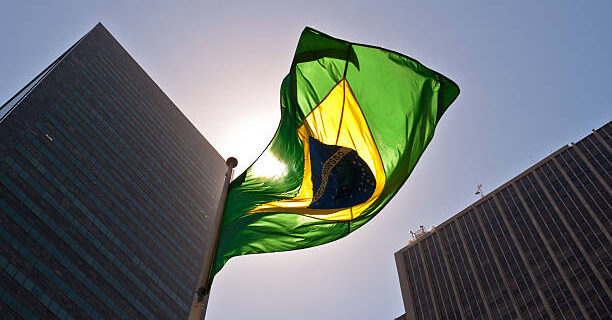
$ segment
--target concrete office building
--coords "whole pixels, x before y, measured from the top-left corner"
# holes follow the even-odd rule
[[[199,273],[208,222],[215,213],[226,169],[224,160],[100,23],[0,108],[0,319],[186,319]]]
[[[403,320],[424,319],[610,319],[612,315],[612,237],[612,178],[612,123],[608,123],[577,143],[563,147],[464,210],[430,231],[421,233],[395,256],[406,313],[399,318]]]

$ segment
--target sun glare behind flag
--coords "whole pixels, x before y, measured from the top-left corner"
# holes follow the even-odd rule
[[[283,80],[281,88],[281,120],[275,136],[260,157],[242,174],[230,184],[210,280],[231,257],[246,254],[283,251],[311,247],[344,237],[371,219],[381,210],[407,179],[432,137],[436,125],[442,115],[459,94],[459,88],[453,81],[406,56],[386,49],[353,43],[334,38],[307,27],[300,38],[289,75]]]

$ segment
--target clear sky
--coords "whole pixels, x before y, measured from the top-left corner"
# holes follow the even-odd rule
[[[279,92],[281,80],[288,71],[300,32],[306,25],[346,40],[386,47],[412,57],[459,83],[462,93],[441,120],[431,143],[402,190],[376,218],[348,237],[313,249],[233,258],[214,280],[207,319],[369,319],[393,319],[404,312],[393,254],[410,240],[409,229],[439,224],[475,201],[476,183],[483,183],[485,192],[491,191],[561,146],[580,139],[612,118],[610,79],[612,75],[611,1],[356,1],[223,1],[2,1],[0,25],[0,101],[8,99],[92,27],[101,21],[224,157],[236,156],[240,163],[236,176],[258,156],[273,136],[279,119]]]

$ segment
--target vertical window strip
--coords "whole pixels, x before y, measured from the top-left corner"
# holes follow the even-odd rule
[[[589,287],[586,287],[582,284],[587,281],[592,289],[596,287],[596,281],[588,274],[593,274],[594,265],[590,261],[579,240],[565,219],[565,214],[563,214],[557,204],[559,202],[563,204],[555,186],[550,179],[554,175],[541,170],[548,169],[548,163],[546,163],[534,171],[534,176],[546,194],[555,212],[555,216],[559,217],[564,227],[560,233],[563,235],[569,234],[574,243],[569,242],[566,236],[562,236],[561,239],[565,240],[566,244],[558,247],[559,252],[563,253],[564,249],[569,247],[577,249],[572,250],[575,260],[563,259],[570,266],[569,269],[576,280],[573,284],[579,288],[579,295],[583,296],[582,301],[588,313],[597,315],[597,311],[595,305],[588,294]],[[580,268],[581,273],[575,274],[575,268],[570,265],[573,261],[577,261]],[[582,261],[586,262],[586,267]],[[579,279],[577,275],[582,275]],[[553,192],[552,196],[549,191]],[[542,171],[542,173],[537,172]]]
[[[418,249],[419,247],[420,253],[422,266],[426,277],[431,299],[431,301],[436,319],[440,319],[440,312],[441,308],[440,301],[442,300],[439,288],[437,284],[436,277],[432,273],[432,267],[429,261],[430,256],[428,252],[427,244],[426,241],[432,238],[427,238],[419,244]]]
[[[492,312],[496,313],[496,319],[503,319],[506,312],[514,313],[514,309],[511,303],[506,300],[507,291],[501,286],[504,284],[501,280],[494,261],[492,261],[491,253],[485,246],[485,241],[481,236],[482,231],[473,219],[473,211],[461,216],[459,220],[463,220],[463,228],[468,231],[466,237],[469,241],[469,245],[472,249],[471,253],[480,277],[483,281],[483,288],[487,293],[486,298],[491,308]],[[501,299],[497,298],[498,294]]]
[[[590,211],[588,205],[581,199],[573,199],[579,196],[571,186],[571,181],[566,180],[564,177],[557,174],[561,169],[559,164],[553,159],[554,165],[549,163],[547,168],[557,182],[560,190],[554,190],[558,196],[561,191],[569,199],[571,206],[567,204],[565,200],[560,201],[565,210],[566,220],[573,223],[571,227],[581,232],[577,234],[582,247],[586,249],[585,258],[591,264],[596,263],[598,266],[592,265],[593,271],[600,280],[602,286],[606,286],[600,273],[600,269],[609,277],[610,273],[607,261],[601,261],[602,257],[596,253],[602,249],[605,253],[604,257],[609,258],[610,254],[607,249],[609,242],[601,237],[606,238],[601,229],[596,227],[601,223],[597,223],[591,214],[583,211]],[[608,292],[608,298],[612,300],[612,294],[609,293],[609,289],[606,288]],[[563,182],[566,182],[570,189],[564,186]],[[593,239],[588,235],[593,235]]]
[[[461,258],[463,268],[458,268],[458,271],[465,270],[469,270],[470,277],[466,277],[470,284],[469,288],[472,293],[473,300],[466,299],[466,301],[476,303],[479,318],[474,313],[474,319],[478,319],[487,317],[492,318],[491,310],[486,300],[486,296],[472,260],[465,240],[465,237],[462,232],[459,223],[459,219],[455,219],[453,225],[456,231],[453,234],[455,240],[457,256]]]
[[[521,203],[526,209],[534,228],[541,230],[535,233],[531,232],[533,243],[526,241],[532,253],[537,255],[544,264],[536,262],[538,261],[537,257],[532,265],[539,283],[545,286],[543,289],[546,296],[548,296],[547,300],[557,318],[566,318],[564,309],[569,309],[571,305],[572,297],[568,297],[564,289],[566,284],[565,279],[559,282],[559,277],[563,277],[564,271],[557,267],[556,257],[552,256],[553,252],[552,248],[545,238],[544,233],[533,216],[534,212],[529,209],[529,204],[525,202],[529,195],[529,191],[525,184],[526,176],[520,180],[514,186]],[[555,297],[561,293],[562,300],[561,301]],[[533,206],[533,199],[529,198],[529,199]],[[547,250],[541,250],[544,246]],[[521,193],[526,194],[521,197]]]
[[[522,273],[515,274],[512,269],[519,269],[517,258],[513,249],[516,249],[513,244],[507,237],[509,231],[501,220],[501,213],[492,207],[492,199],[489,199],[476,208],[471,214],[475,215],[487,243],[490,246],[489,251],[494,260],[512,305],[520,318],[526,313],[531,319],[531,310],[525,307],[527,304],[524,296],[521,291],[521,286],[519,282],[526,282]],[[504,305],[509,309],[511,308],[505,300]],[[533,297],[528,297],[533,301]],[[516,302],[519,299],[520,304]],[[502,233],[500,239],[500,232]]]
[[[562,264],[566,264],[575,257],[567,257],[563,248],[571,248],[566,238],[564,229],[555,218],[560,219],[549,211],[550,205],[542,195],[542,189],[539,188],[539,184],[533,182],[535,172],[522,178],[528,183],[521,182],[525,190],[531,190],[534,192],[526,192],[526,198],[530,207],[533,209],[534,218],[541,229],[544,236],[543,241],[547,241],[550,246],[551,256],[554,260],[559,272],[563,275],[563,279],[568,289],[572,295],[573,299],[567,299],[568,305],[571,312],[575,310],[572,305],[572,301],[578,305],[583,317],[588,317],[586,310],[575,289],[569,276],[575,279],[579,279],[573,268],[569,268],[569,273],[563,268]],[[559,239],[565,240],[563,244],[559,244]],[[574,313],[575,318],[580,318],[580,315]],[[531,196],[535,194],[537,200]],[[549,217],[548,221],[546,221],[546,217]],[[540,203],[542,206],[535,205]],[[557,255],[561,256],[558,259]],[[571,252],[573,255],[573,248]]]
[[[443,241],[443,236],[445,235],[446,231],[450,229],[450,223],[448,226],[441,229],[436,234],[436,238],[441,249],[440,254],[444,262],[445,267],[444,272],[447,278],[451,285],[452,291],[450,294],[456,307],[454,318],[461,319],[467,319],[465,312],[462,302],[457,279],[457,275],[452,272],[452,271],[447,248],[449,244],[447,241]],[[456,313],[459,312],[459,315]]]
[[[585,206],[588,205],[590,210],[594,215],[593,219],[598,219],[603,232],[609,232],[609,229],[612,228],[612,224],[608,213],[612,211],[612,206],[610,202],[606,200],[604,194],[600,193],[605,190],[599,183],[598,179],[592,180],[591,170],[582,167],[586,165],[579,156],[575,157],[573,153],[574,149],[569,149],[557,157],[557,163],[561,169],[567,168],[565,171],[574,185],[582,194],[581,201],[584,200]],[[600,207],[605,203],[605,208]],[[606,193],[609,199],[611,195]]]
[[[510,232],[511,238],[517,249],[520,259],[516,261],[521,273],[529,293],[535,303],[536,309],[540,317],[545,318],[545,314],[549,312],[552,317],[552,311],[540,288],[540,284],[535,276],[533,269],[526,256],[530,252],[524,242],[527,239],[534,241],[531,226],[525,218],[525,211],[520,209],[512,194],[512,186],[510,186],[498,193],[495,199],[501,215],[506,218],[503,220]],[[528,277],[524,275],[527,273]]]
[[[488,301],[491,297],[485,289],[489,289],[488,280],[489,279],[483,278],[479,268],[483,265],[479,261],[475,261],[469,248],[474,246],[472,242],[468,242],[463,230],[467,230],[469,236],[470,232],[466,227],[465,217],[468,215],[464,214],[456,219],[457,230],[462,243],[465,254],[474,275],[474,279],[476,282],[482,303],[486,311],[489,318],[493,318],[493,312],[490,305]],[[483,285],[483,281],[484,283],[486,286]]]
[[[412,251],[415,249],[411,248],[402,254],[403,255],[407,269],[407,275],[409,280],[410,288],[412,295],[415,316],[419,319],[423,319],[423,309],[419,293],[417,280],[418,276],[417,270],[414,267],[413,260],[411,257]],[[417,274],[417,277],[412,275]]]

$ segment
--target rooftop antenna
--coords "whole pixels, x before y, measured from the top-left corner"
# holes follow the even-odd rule
[[[477,185],[477,189],[475,193],[475,195],[480,195],[481,198],[484,198],[484,194],[482,190],[482,184],[478,183]]]

